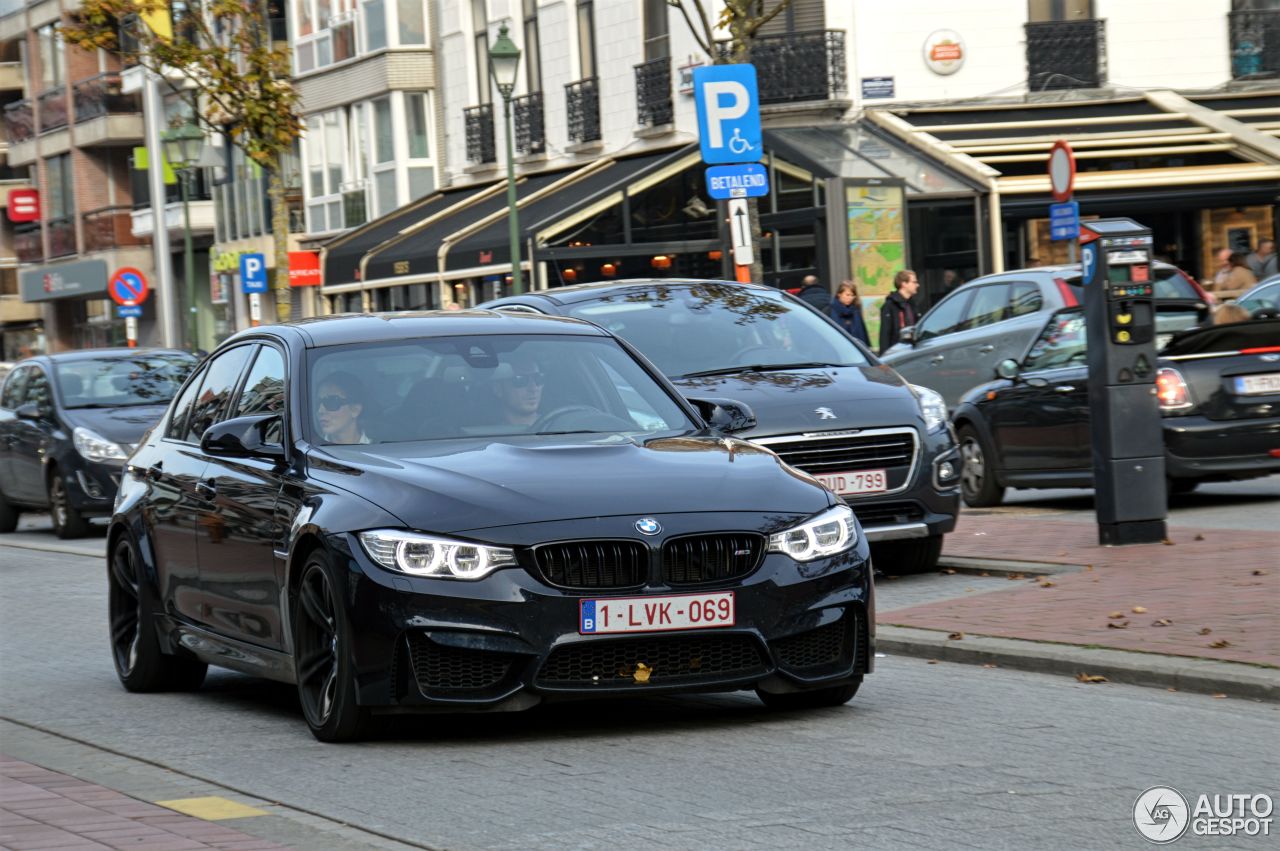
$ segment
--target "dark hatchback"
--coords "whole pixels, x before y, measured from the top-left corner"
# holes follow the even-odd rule
[[[751,426],[749,411],[725,401],[690,403],[627,345],[588,322],[479,312],[341,316],[254,329],[227,340],[191,377],[160,424],[131,458],[107,542],[112,649],[118,676],[130,691],[195,688],[210,664],[296,684],[307,723],[318,739],[334,741],[358,737],[372,713],[520,709],[551,699],[754,689],[772,707],[835,705],[849,700],[873,665],[874,618],[869,550],[852,512],[818,483],[730,432]]]
[[[89,531],[89,518],[110,516],[125,460],[147,429],[154,425],[197,361],[182,351],[151,349],[82,350],[30,358],[15,365],[0,389],[0,533],[15,530],[20,512],[50,510],[57,536],[64,538],[78,537]]]
[[[962,489],[966,503],[974,507],[1000,504],[1006,487],[1040,488],[1093,486],[1084,315],[1078,308],[1053,315],[1022,358],[1001,363],[1001,377],[973,389],[962,398],[954,416],[963,455]],[[1163,427],[1166,472],[1170,493],[1190,492],[1202,481],[1249,479],[1280,472],[1280,319],[1266,319],[1188,330],[1176,335],[1160,353],[1156,385]]]
[[[947,423],[945,403],[934,391],[912,386],[812,307],[776,289],[757,285],[695,280],[633,280],[559,288],[506,298],[483,305],[495,309],[569,316],[594,322],[636,346],[687,396],[725,396],[750,405],[759,424],[741,436],[776,452],[785,462],[818,478],[854,509],[871,543],[876,568],[887,573],[916,573],[935,567],[945,534],[954,528],[960,501],[958,451]]]

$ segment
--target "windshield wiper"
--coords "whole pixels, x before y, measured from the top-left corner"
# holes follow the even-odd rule
[[[536,436],[561,435],[583,434],[606,433],[593,430],[579,429],[581,430],[547,431],[543,431],[532,433]]]
[[[738,366],[691,372],[674,378],[681,379],[727,375],[745,372],[758,372],[779,371],[793,369],[803,369],[836,367],[841,365],[821,362],[799,362],[797,363],[742,365]]]

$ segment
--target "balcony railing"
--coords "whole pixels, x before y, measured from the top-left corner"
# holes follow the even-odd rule
[[[637,122],[640,126],[653,127],[671,124],[673,120],[673,108],[671,62],[669,56],[634,65],[636,84]]]
[[[148,171],[135,168],[130,168],[130,192],[133,200],[132,209],[137,210],[151,206],[150,184]],[[205,168],[197,168],[191,178],[190,202],[213,200],[212,188]],[[181,203],[181,187],[179,183],[165,184],[165,205]]]
[[[10,143],[16,143],[26,141],[35,137],[36,133],[32,100],[21,100],[5,105],[4,110],[4,122],[6,134]]]
[[[1105,21],[1097,19],[1072,21],[1033,22],[1026,24],[1026,56],[1028,72],[1028,87],[1033,92],[1056,89],[1097,88],[1106,83]]]
[[[840,30],[821,30],[758,37],[752,47],[751,60],[756,67],[761,105],[829,100],[847,92],[847,75],[845,53],[845,32]]]
[[[121,247],[138,246],[148,244],[147,239],[134,236],[132,232],[131,206],[118,205],[87,212],[83,215],[85,252],[103,251]]]
[[[601,140],[598,78],[592,77],[565,85],[566,95],[568,135],[571,143],[581,143]]]
[[[71,215],[58,218],[50,219],[46,223],[49,239],[49,257],[54,258],[77,254],[75,219]]]
[[[1228,12],[1232,73],[1233,78],[1265,78],[1280,75],[1280,9]]]
[[[14,226],[13,244],[15,255],[20,263],[41,263],[44,259],[42,241],[42,232],[39,223]]]
[[[82,122],[110,114],[141,114],[141,100],[137,93],[126,94],[122,92],[120,75],[116,73],[106,73],[77,83],[73,87],[73,97],[76,121]]]
[[[496,162],[496,152],[492,103],[464,108],[467,160],[476,164]]]
[[[542,154],[546,151],[543,99],[542,92],[536,92],[513,99],[515,148],[520,155]]]
[[[65,86],[61,86],[46,91],[37,97],[39,102],[40,128],[41,133],[60,129],[68,126],[69,120]]]

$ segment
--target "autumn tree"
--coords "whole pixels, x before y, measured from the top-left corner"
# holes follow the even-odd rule
[[[213,132],[222,133],[267,173],[276,269],[274,289],[279,322],[289,319],[291,296],[287,263],[289,222],[283,168],[304,126],[298,113],[299,96],[289,80],[291,71],[288,47],[273,45],[265,0],[209,0],[203,3],[188,1],[187,13],[171,24],[168,3],[157,0],[84,0],[73,22],[63,26],[63,39],[85,50],[105,49],[119,54],[128,62],[139,65],[168,83],[189,106],[198,123]]]

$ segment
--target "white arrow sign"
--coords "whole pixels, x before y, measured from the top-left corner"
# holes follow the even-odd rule
[[[729,223],[735,264],[741,266],[748,266],[753,264],[754,260],[748,204],[747,199],[732,199],[728,201]]]

